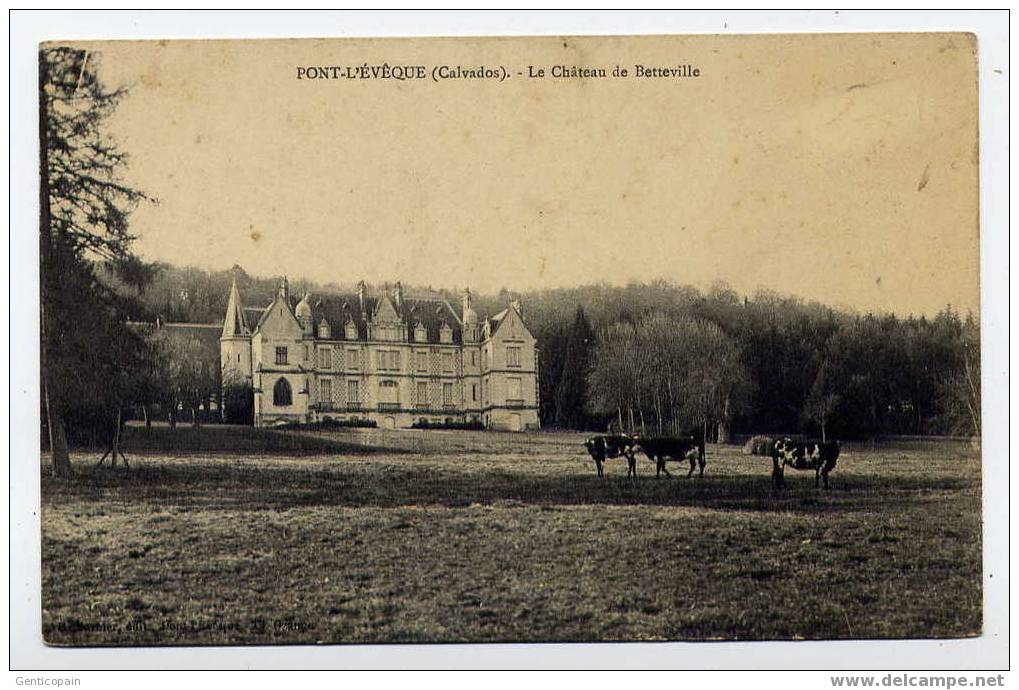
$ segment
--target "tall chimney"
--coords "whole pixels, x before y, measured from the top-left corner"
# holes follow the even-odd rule
[[[362,280],[357,283],[357,290],[361,314],[363,318],[366,311],[367,287],[363,280]]]
[[[288,279],[284,275],[279,285],[279,295],[283,300],[286,304],[289,309],[292,306],[290,302],[289,288]]]

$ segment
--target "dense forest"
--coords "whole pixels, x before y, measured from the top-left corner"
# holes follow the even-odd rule
[[[979,324],[972,315],[960,316],[948,306],[934,317],[857,314],[765,291],[742,297],[721,283],[708,291],[657,281],[618,287],[603,284],[528,292],[475,294],[475,305],[481,314],[493,314],[515,297],[522,301],[525,319],[538,340],[540,372],[540,416],[544,427],[670,431],[703,424],[723,441],[733,433],[774,432],[850,438],[886,434],[946,434],[979,435]],[[246,306],[263,306],[271,301],[277,278],[252,277],[238,267],[216,272],[158,264],[135,302],[145,310],[134,318],[170,322],[215,323],[222,320],[231,279],[236,275]],[[294,292],[325,293],[353,289],[353,284],[323,284],[291,279]],[[437,290],[427,286],[404,286],[410,294],[442,296],[458,308],[461,289]],[[121,290],[136,290],[122,283]]]

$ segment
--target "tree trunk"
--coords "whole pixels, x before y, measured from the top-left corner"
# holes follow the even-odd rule
[[[169,425],[171,429],[175,429],[177,424],[176,411],[176,404],[174,403],[170,408],[168,413],[169,415]]]
[[[723,414],[718,426],[718,444],[727,444],[731,441],[729,420],[730,414],[730,400],[729,396],[726,396],[723,407]]]
[[[720,444],[726,444],[730,443],[731,438],[729,425],[724,421],[720,421],[718,425],[718,437],[717,442]]]
[[[65,478],[71,476],[72,472],[70,463],[64,423],[62,415],[50,399],[50,386],[44,383],[44,391],[47,413],[47,422],[52,460],[52,470],[55,477]]]
[[[151,419],[150,412],[148,404],[142,406],[143,416],[145,424],[147,430],[151,428]]]
[[[820,424],[822,440],[822,442],[826,442],[826,423],[824,418],[822,417]]]
[[[117,456],[119,453],[123,458],[123,455],[120,449],[120,442],[122,423],[122,410],[119,406],[117,410],[116,425],[113,440],[112,448],[113,466],[116,466]]]
[[[58,392],[51,384],[51,363],[47,353],[52,326],[49,322],[46,305],[49,297],[49,284],[54,268],[54,253],[51,223],[48,166],[48,104],[44,89],[48,79],[45,60],[39,60],[39,95],[40,181],[40,257],[41,261],[40,290],[40,318],[41,334],[40,361],[49,435],[53,475],[57,477],[68,477],[72,474],[66,437],[66,432]]]

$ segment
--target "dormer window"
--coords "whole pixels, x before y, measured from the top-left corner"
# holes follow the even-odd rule
[[[453,331],[447,323],[443,323],[439,331],[441,343],[452,343]]]
[[[329,323],[323,319],[319,324],[318,329],[318,337],[321,339],[331,339],[331,329]]]
[[[415,342],[427,342],[427,332],[424,326],[420,322],[415,326],[414,337]]]
[[[345,325],[345,339],[350,340],[357,340],[357,327],[353,320],[348,320]]]

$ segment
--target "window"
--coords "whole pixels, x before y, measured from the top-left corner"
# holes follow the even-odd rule
[[[454,404],[453,399],[453,383],[443,383],[443,406],[450,406]]]
[[[360,358],[359,351],[355,348],[348,348],[346,352],[346,357],[347,369],[351,371],[358,371],[360,367]]]
[[[420,342],[427,342],[427,331],[423,326],[419,324],[416,328],[414,337],[415,341]]]
[[[427,372],[428,368],[428,353],[419,351],[420,352],[416,352],[416,368],[418,372]]]
[[[348,321],[345,325],[345,333],[344,337],[348,340],[356,340],[358,336],[356,324],[352,321]]]
[[[520,367],[520,347],[507,347],[507,367]]]
[[[278,365],[286,365],[288,362],[288,350],[286,346],[277,346],[275,349],[275,363]]]
[[[428,404],[428,386],[427,382],[417,382],[417,394],[416,399],[418,407],[426,407]]]
[[[284,378],[279,378],[273,388],[273,402],[274,406],[290,406],[292,403],[292,390],[288,381]]]
[[[331,403],[332,399],[332,381],[329,379],[323,379],[319,381],[319,401],[325,403]]]
[[[476,402],[478,400],[477,391],[477,384],[473,384],[471,385],[472,397],[472,401]]]
[[[360,403],[358,380],[347,380],[347,399],[348,403]]]
[[[398,341],[406,339],[406,327],[399,323],[379,323],[372,326],[372,334],[376,340],[387,341]]]
[[[332,349],[327,347],[319,350],[319,362],[318,364],[320,369],[332,369]]]
[[[379,383],[379,402],[380,406],[389,407],[394,407],[398,405],[398,387],[395,381],[386,380]]]
[[[440,343],[452,343],[452,330],[447,324],[443,324],[440,330]]]
[[[454,367],[453,353],[449,352],[442,353],[443,371],[445,373],[453,373]]]
[[[396,371],[400,369],[400,351],[392,351],[380,350],[377,354],[377,367],[379,370],[392,371]]]
[[[521,378],[508,378],[508,389],[507,402],[513,402],[522,403]]]
[[[471,350],[470,355],[470,362],[472,366],[476,366],[477,362],[477,352],[473,350]]]
[[[331,336],[331,329],[328,323],[323,319],[320,323],[318,329],[319,338],[324,339],[329,339]]]

